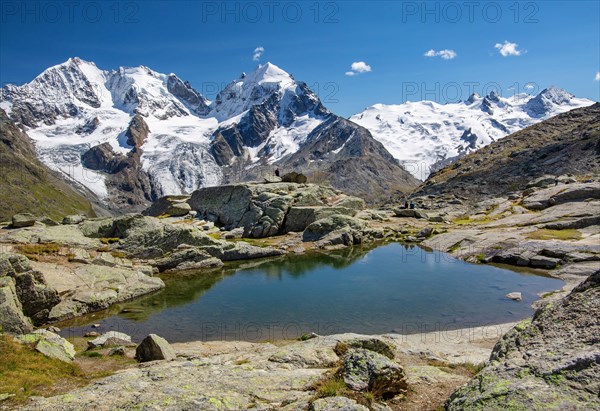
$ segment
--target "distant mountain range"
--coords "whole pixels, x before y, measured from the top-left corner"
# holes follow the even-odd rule
[[[74,58],[50,68],[23,86],[8,85],[1,89],[0,108],[34,140],[39,159],[74,183],[91,191],[106,208],[121,211],[138,210],[163,195],[187,193],[204,186],[260,179],[276,170],[304,172],[313,181],[325,183],[372,201],[379,201],[412,191],[429,173],[429,167],[436,167],[529,125],[558,113],[594,103],[555,88],[546,89],[536,97],[522,96],[516,102],[493,94],[482,98],[475,94],[463,103],[441,105],[433,102],[406,103],[398,106],[375,105],[347,120],[330,112],[307,85],[271,63],[260,65],[250,74],[243,73],[210,101],[174,74],[160,74],[144,66],[111,70],[100,70],[94,63]]]
[[[592,181],[600,176],[600,102],[590,106],[576,109],[558,115],[510,135],[462,158],[451,165],[434,172],[428,179],[412,196],[438,199],[452,197],[466,199],[474,203],[482,203],[492,198],[506,196],[513,192],[526,189],[528,184],[533,180],[550,176],[561,176],[567,180]],[[600,191],[599,187],[589,196],[598,198]]]
[[[484,97],[474,93],[465,101],[456,103],[440,104],[430,101],[408,102],[397,105],[376,104],[355,115],[351,116],[350,120],[367,128],[376,139],[417,178],[425,180],[430,173],[465,155],[526,127],[572,109],[593,105],[594,101],[582,98],[577,98],[564,90],[554,87],[548,87],[535,96],[520,94],[506,99],[493,92]]]

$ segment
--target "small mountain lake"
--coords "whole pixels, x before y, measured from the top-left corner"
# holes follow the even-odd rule
[[[267,260],[228,264],[222,269],[192,273],[180,273],[163,275],[167,287],[160,292],[125,303],[116,305],[107,310],[58,324],[64,336],[79,336],[91,330],[90,324],[100,323],[99,333],[114,330],[127,333],[137,341],[150,333],[161,335],[171,342],[199,340],[236,340],[259,341],[295,338],[305,333],[315,332],[322,335],[345,332],[376,334],[393,332],[407,334],[425,331],[448,330],[518,321],[533,314],[531,306],[540,293],[560,289],[564,283],[557,279],[485,265],[471,264],[457,260],[444,253],[396,243],[372,248],[357,247],[336,252],[288,256]],[[518,302],[510,300],[504,296],[513,291],[522,292],[523,300]]]

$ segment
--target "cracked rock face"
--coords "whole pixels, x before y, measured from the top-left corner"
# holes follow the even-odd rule
[[[398,394],[406,392],[408,385],[404,371],[400,365],[381,354],[364,348],[353,348],[348,351],[344,357],[343,372],[343,377],[344,381],[349,388],[355,391],[371,391],[385,398],[390,398]]]
[[[39,271],[32,269],[29,261],[25,256],[10,253],[0,257],[0,278],[4,279],[3,284],[3,297],[6,315],[1,322],[16,330],[26,331],[28,329],[27,320],[23,320],[23,316],[31,318],[35,324],[40,324],[48,320],[51,309],[60,302],[60,297],[55,289],[47,285],[44,275]],[[13,292],[19,300],[10,303]],[[17,312],[22,309],[22,313]]]
[[[346,214],[353,215],[364,207],[364,202],[358,198],[347,196],[336,190],[311,184],[280,183],[270,184],[244,184],[204,188],[194,192],[188,202],[193,210],[197,211],[199,216],[229,229],[244,228],[244,237],[261,238],[292,231],[302,231],[310,224],[319,219],[335,214]]]
[[[497,343],[490,358],[490,363],[470,383],[456,391],[446,404],[448,410],[474,410],[479,409],[500,410],[509,408],[539,410],[552,409],[587,410],[600,408],[600,347],[600,270],[578,285],[565,299],[547,305],[536,312],[531,322],[527,320],[517,325]]]

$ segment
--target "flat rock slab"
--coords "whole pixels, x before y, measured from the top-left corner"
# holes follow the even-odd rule
[[[31,262],[34,269],[43,272],[48,286],[54,288],[63,296],[61,302],[52,308],[49,318],[51,321],[68,319],[83,314],[107,308],[112,304],[156,291],[164,287],[164,283],[159,277],[150,277],[140,270],[134,268],[101,266],[92,264],[78,265],[71,267],[49,263],[37,262]]]
[[[95,348],[96,347],[101,347],[105,345],[109,345],[106,343],[115,342],[123,342],[123,345],[127,345],[132,343],[131,337],[129,335],[119,332],[114,331],[110,331],[92,340],[88,341],[88,346]],[[116,344],[111,344],[112,345]]]
[[[338,396],[333,397],[325,398],[316,400],[311,404],[310,411],[329,411],[333,410],[346,411],[368,411],[369,408],[359,404],[354,400],[350,399],[346,397]]]
[[[71,343],[55,333],[43,329],[39,329],[30,334],[23,335],[18,337],[19,342],[34,344],[35,350],[50,358],[57,359],[64,362],[72,362],[76,353],[74,347]]]
[[[74,391],[68,394],[49,398],[36,398],[23,409],[30,410],[48,409],[59,410],[71,410],[90,409],[107,410],[136,408],[170,410],[192,409],[197,410],[213,410],[280,409],[286,404],[299,404],[299,409],[306,408],[312,392],[306,390],[321,378],[326,370],[313,368],[298,368],[269,361],[264,357],[278,348],[271,346],[267,350],[257,353],[253,351],[236,351],[213,356],[199,358],[192,356],[167,362],[152,362],[137,368],[129,369],[103,379],[98,383]]]

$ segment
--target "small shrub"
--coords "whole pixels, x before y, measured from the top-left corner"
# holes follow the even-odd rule
[[[30,259],[37,261],[40,256],[58,255],[61,249],[61,245],[54,243],[40,243],[38,244],[22,244],[17,246],[16,249]]]
[[[340,357],[342,357],[345,355],[349,348],[347,343],[343,341],[339,341],[334,348],[334,352]]]
[[[100,240],[102,244],[108,245],[109,244],[113,244],[118,242],[121,240],[118,238],[101,238]]]
[[[111,255],[116,258],[125,258],[126,256],[126,254],[122,251],[115,250],[111,252]]]
[[[348,392],[348,388],[342,379],[335,377],[323,380],[319,382],[316,388],[315,397],[320,398],[331,397],[344,395]]]

